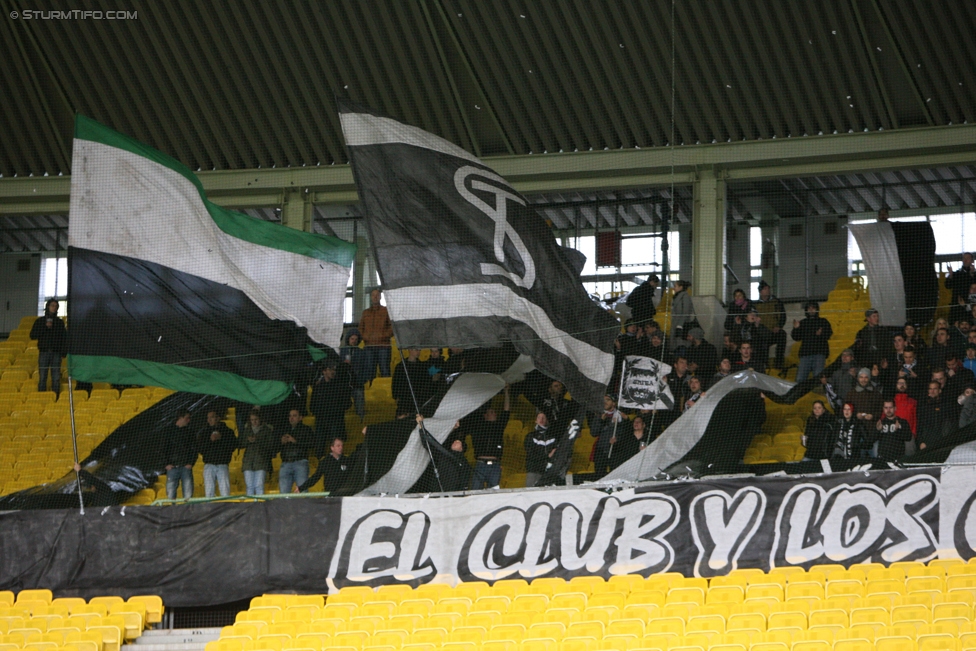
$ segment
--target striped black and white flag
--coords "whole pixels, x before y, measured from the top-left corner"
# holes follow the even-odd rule
[[[878,309],[881,326],[901,327],[908,321],[918,324],[927,324],[933,317],[939,294],[938,278],[935,271],[935,239],[931,224],[927,222],[891,222],[883,221],[849,226],[863,257],[873,309]]]
[[[249,404],[276,404],[291,394],[291,385],[314,358],[326,355],[315,344],[336,347],[341,337],[343,301],[356,247],[337,238],[308,233],[234,212],[209,201],[196,174],[171,157],[79,114],[73,146],[69,232],[69,369],[76,380],[146,385],[233,398]]]
[[[578,258],[558,244],[546,223],[505,180],[464,149],[425,131],[341,102],[340,117],[375,256],[399,346],[440,346],[487,347],[511,341],[519,352],[530,356],[538,370],[563,382],[575,399],[599,410],[613,367],[612,343],[619,326],[614,318],[591,302],[580,281]]]

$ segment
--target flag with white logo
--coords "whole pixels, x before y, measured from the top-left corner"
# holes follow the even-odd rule
[[[665,378],[671,371],[671,367],[667,364],[651,358],[639,356],[626,356],[622,375],[619,407],[648,410],[655,409],[662,409],[671,410],[674,406],[674,398]]]
[[[620,327],[615,319],[591,301],[579,280],[579,256],[559,245],[547,224],[505,180],[470,153],[437,136],[340,101],[340,117],[354,175],[398,344],[405,347],[491,347],[510,341],[520,353],[530,355],[537,369],[565,384],[575,399],[599,410],[613,367],[612,343]]]

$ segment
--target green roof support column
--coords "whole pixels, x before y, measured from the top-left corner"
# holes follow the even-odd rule
[[[721,302],[725,300],[726,224],[726,183],[724,179],[717,177],[713,169],[701,170],[693,186],[693,265],[692,294],[698,297],[710,296]]]
[[[312,205],[311,198],[309,194],[302,190],[292,190],[285,193],[281,216],[282,224],[289,227],[308,232],[311,227]]]

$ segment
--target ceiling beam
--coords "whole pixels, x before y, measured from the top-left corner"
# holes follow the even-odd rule
[[[690,184],[699,168],[722,170],[728,180],[774,179],[885,170],[932,168],[976,163],[976,124],[807,137],[659,148],[553,154],[488,157],[483,161],[524,193],[628,188]],[[201,172],[197,173],[210,198],[221,205],[256,205],[287,190],[305,188],[314,194],[314,203],[354,203],[357,195],[349,165]],[[62,214],[67,213],[70,177],[0,178],[0,214]]]

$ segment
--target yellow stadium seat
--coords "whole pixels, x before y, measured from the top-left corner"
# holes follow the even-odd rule
[[[550,605],[548,596],[541,594],[520,594],[515,596],[511,603],[511,611],[540,612],[545,611]]]
[[[790,647],[786,644],[782,642],[760,642],[754,644],[750,647],[750,651],[789,651]]]
[[[122,634],[122,630],[119,626],[111,625],[88,626],[87,632],[95,632],[100,634],[102,639],[102,647],[103,651],[119,651],[123,639]]]
[[[323,651],[331,645],[331,635],[307,632],[308,633],[301,633],[295,638],[295,642],[298,646],[303,647],[317,649]]]
[[[592,637],[567,637],[562,640],[559,645],[559,651],[591,651],[596,648],[597,640]]]
[[[442,651],[476,651],[481,643],[481,642],[466,641],[458,642],[452,641],[444,644],[441,648]]]
[[[663,634],[684,635],[685,631],[685,623],[684,619],[677,617],[660,617],[648,622],[645,627],[645,635],[654,634]]]
[[[565,636],[566,626],[557,622],[543,622],[534,624],[528,627],[523,637],[526,639],[543,638],[551,639],[559,641]]]
[[[811,610],[808,620],[809,626],[818,626],[822,625],[833,626],[839,626],[843,628],[848,628],[851,624],[851,618],[849,614],[843,610],[833,609],[825,610]]]
[[[799,641],[793,644],[791,648],[792,651],[831,651],[834,645],[822,640],[810,640],[806,641]]]
[[[629,592],[640,590],[644,583],[644,578],[638,575],[616,575],[611,577],[607,580],[607,584],[618,585],[625,588]]]
[[[931,634],[929,635],[919,635],[916,641],[918,651],[956,651],[958,648],[958,637],[948,634]]]
[[[453,598],[467,598],[472,602],[481,596],[487,596],[491,593],[491,589],[486,582],[466,582],[456,585],[452,591]]]
[[[436,603],[439,599],[447,596],[453,593],[453,589],[449,585],[438,583],[432,583],[419,586],[413,592],[412,600],[421,599],[429,599]]]
[[[587,607],[593,607],[612,606],[621,610],[627,605],[627,596],[621,592],[602,592],[593,594],[587,599]]]
[[[448,633],[458,626],[462,625],[463,620],[463,616],[457,613],[443,613],[430,615],[427,619],[426,624],[428,628],[438,628],[443,629]]]
[[[874,647],[876,651],[917,651],[917,645],[914,639],[906,636],[885,636],[876,638]]]
[[[629,634],[607,634],[598,644],[600,649],[606,650],[623,651],[631,651],[639,646],[642,636],[637,636]]]
[[[551,596],[560,592],[575,591],[567,588],[567,583],[563,578],[547,577],[535,579],[531,582],[531,591],[535,593],[547,594]]]
[[[448,636],[449,642],[470,643],[481,644],[487,635],[487,631],[490,626],[486,627],[482,626],[469,626],[456,627]]]
[[[786,628],[796,628],[804,631],[808,626],[807,616],[801,612],[793,611],[791,612],[785,612],[771,613],[767,620],[767,630],[781,629]]]
[[[369,646],[390,646],[394,648],[398,648],[402,646],[408,638],[408,633],[404,631],[387,630],[387,631],[378,632],[372,636],[369,641]]]
[[[523,594],[527,594],[531,591],[528,582],[523,579],[506,579],[495,582],[491,589],[491,595],[496,596],[505,596],[511,599]]]
[[[549,601],[549,607],[554,608],[574,608],[581,611],[586,609],[588,604],[588,598],[584,593],[578,592],[565,592],[554,594]]]
[[[53,599],[53,594],[51,590],[45,589],[30,589],[26,590],[22,590],[17,594],[16,603],[20,603],[26,601],[38,601],[50,604]]]
[[[761,632],[765,631],[767,627],[766,617],[758,613],[736,613],[729,616],[726,625],[726,631],[730,632],[735,631],[746,631],[751,630]]]
[[[488,640],[481,644],[481,651],[516,651],[519,645],[517,641],[506,639],[502,639],[498,640]]]
[[[703,605],[705,600],[705,593],[703,589],[696,587],[680,587],[669,590],[666,597],[666,604],[683,603],[691,603],[699,605]]]

